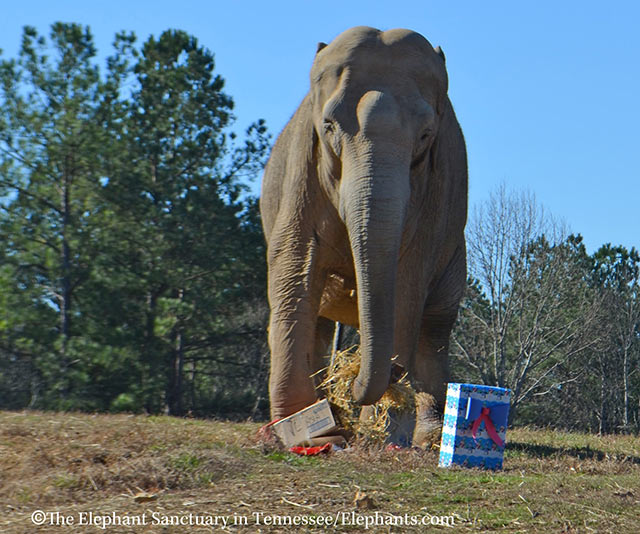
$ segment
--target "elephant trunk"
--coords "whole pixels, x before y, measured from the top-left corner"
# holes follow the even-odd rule
[[[379,400],[388,387],[394,346],[396,281],[399,250],[409,195],[409,172],[399,173],[397,161],[388,165],[378,162],[371,166],[375,170],[375,174],[363,172],[352,175],[347,168],[343,179],[341,196],[342,202],[341,210],[348,232],[355,267],[358,301],[361,342],[361,360],[359,373],[353,385],[353,396],[357,403],[364,405],[372,404]]]

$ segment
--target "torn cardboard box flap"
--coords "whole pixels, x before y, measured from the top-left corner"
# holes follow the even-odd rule
[[[314,404],[273,424],[272,429],[282,441],[286,447],[292,447],[303,444],[312,438],[323,435],[336,428],[335,421],[328,402],[325,398]]]

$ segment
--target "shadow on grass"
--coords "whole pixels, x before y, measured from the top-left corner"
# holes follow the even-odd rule
[[[626,462],[640,466],[640,457],[621,453],[613,454],[606,453],[602,451],[588,447],[556,447],[545,445],[517,442],[508,442],[506,446],[506,451],[515,451],[526,454],[528,456],[538,458],[543,458],[569,456],[582,460],[588,460]]]

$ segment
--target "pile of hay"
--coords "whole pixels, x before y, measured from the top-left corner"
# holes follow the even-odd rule
[[[363,439],[370,444],[383,444],[388,437],[392,413],[408,413],[415,414],[416,407],[415,403],[416,393],[412,387],[405,372],[398,380],[391,383],[382,397],[372,408],[373,415],[365,421],[360,420],[360,407],[352,398],[352,387],[360,366],[360,348],[352,348],[337,352],[332,364],[326,370],[326,377],[317,387],[323,390],[337,420],[338,424],[358,438]]]

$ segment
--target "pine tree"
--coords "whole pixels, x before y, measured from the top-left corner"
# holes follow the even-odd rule
[[[251,338],[259,348],[264,336],[262,312],[250,311],[264,300],[264,248],[255,201],[246,195],[244,183],[263,167],[270,137],[262,120],[249,127],[242,143],[231,132],[233,101],[223,90],[224,80],[214,73],[214,55],[183,31],[168,31],[138,47],[134,34],[119,33],[104,75],[95,62],[96,53],[89,29],[73,24],[55,23],[48,40],[26,27],[19,58],[0,62],[0,239],[4,245],[0,255],[0,367],[13,377],[21,369],[28,369],[30,390],[14,389],[13,404],[59,409],[119,409],[177,413],[200,406],[215,408],[213,398],[244,395],[234,380],[242,379],[254,396],[263,353],[254,351],[238,353],[242,338]],[[254,372],[236,372],[247,364]]]
[[[77,293],[90,276],[95,250],[91,239],[94,229],[92,215],[96,206],[95,185],[100,177],[97,155],[105,135],[97,126],[96,120],[102,87],[94,60],[95,50],[89,30],[78,25],[58,23],[52,25],[49,42],[32,28],[25,28],[18,60],[4,60],[0,64],[2,114],[0,120],[1,188],[5,197],[0,225],[0,234],[5,250],[5,268],[10,271],[17,291],[22,295],[22,305],[17,309],[6,308],[7,320],[14,326],[21,321],[14,316],[33,312],[24,307],[34,306],[41,310],[40,334],[32,337],[33,350],[28,351],[37,362],[37,368],[61,407],[68,401],[74,380],[74,361],[70,349],[72,338],[84,328],[77,316]],[[4,338],[17,336],[8,324]]]

